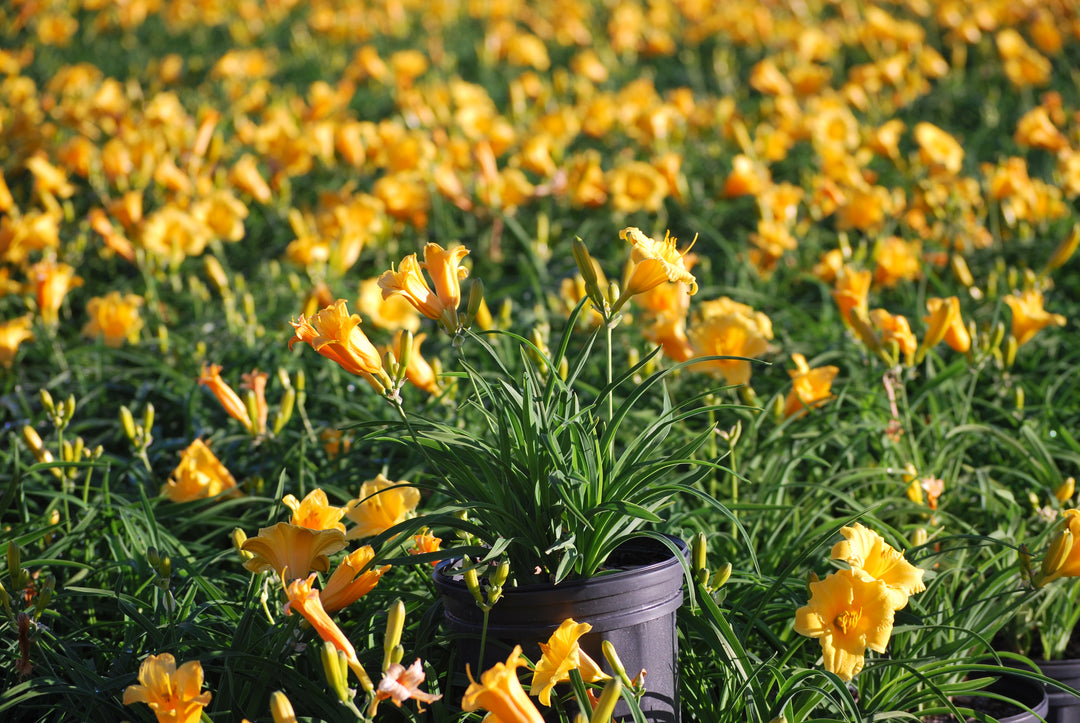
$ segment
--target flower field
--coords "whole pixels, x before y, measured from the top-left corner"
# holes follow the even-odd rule
[[[961,721],[1007,669],[1056,690],[1037,664],[1080,657],[1080,507],[1080,350],[1072,331],[1080,310],[1080,9],[1071,0],[537,0],[309,0],[17,0],[0,5],[0,540],[0,721],[27,721],[650,721],[649,691],[665,690],[659,656],[586,641],[597,622],[570,617],[544,631],[539,647],[486,630],[509,591],[592,582],[623,569],[628,543],[652,542],[683,567],[682,604],[675,615],[674,721]],[[436,582],[440,570],[460,582],[484,622],[478,660],[465,651]]]

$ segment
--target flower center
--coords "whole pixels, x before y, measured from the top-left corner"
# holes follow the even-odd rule
[[[843,634],[847,634],[856,628],[861,617],[861,608],[856,609],[853,608],[842,611],[834,620],[833,625],[840,630]]]

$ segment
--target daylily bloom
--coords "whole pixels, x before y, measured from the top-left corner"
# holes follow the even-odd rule
[[[167,482],[161,489],[160,494],[176,502],[184,502],[204,498],[214,497],[226,491],[235,491],[236,481],[228,470],[201,439],[195,439],[182,453],[181,460]]]
[[[688,330],[688,336],[696,357],[707,356],[727,356],[756,357],[765,352],[773,335],[771,322],[766,315],[727,297],[702,304],[699,314]],[[751,363],[743,359],[702,361],[707,371],[721,376],[730,384],[747,384],[751,375]]]
[[[75,274],[75,269],[69,265],[45,259],[36,263],[30,267],[28,275],[34,288],[39,312],[45,324],[51,326],[58,324],[58,312],[65,296],[73,288],[82,285],[82,279]]]
[[[328,306],[307,321],[302,314],[297,321],[291,323],[295,330],[295,336],[288,341],[290,349],[298,341],[307,343],[320,354],[333,361],[349,372],[363,377],[380,393],[390,388],[391,383],[384,369],[378,351],[359,327],[361,320],[358,314],[349,314],[346,301],[339,299],[335,304]]]
[[[346,512],[346,508],[329,505],[326,493],[320,488],[316,488],[307,494],[301,502],[293,494],[286,494],[282,501],[293,513],[290,524],[315,530],[337,529],[344,534],[345,526],[340,521]]]
[[[645,292],[665,282],[681,282],[687,284],[691,295],[695,294],[697,290],[696,279],[687,268],[684,257],[689,249],[680,252],[676,247],[676,239],[667,234],[661,243],[647,236],[636,227],[629,227],[620,231],[620,238],[631,241],[634,245],[631,254],[631,266],[620,300]],[[617,301],[615,307],[622,305]]]
[[[956,175],[961,171],[964,155],[963,147],[949,134],[940,128],[928,122],[919,122],[914,129],[915,139],[919,146],[919,152],[920,160],[932,171],[943,171],[951,175]]]
[[[374,687],[358,658],[354,647],[342,630],[330,617],[323,606],[318,592],[312,588],[316,575],[313,571],[306,579],[300,578],[294,580],[285,587],[289,601],[285,606],[286,613],[298,612],[308,620],[322,639],[333,644],[335,648],[346,655],[349,667],[357,676],[364,690],[371,691]]]
[[[396,295],[384,299],[376,277],[361,281],[357,303],[357,309],[375,326],[392,331],[403,329],[416,333],[419,329],[421,320],[415,308],[402,296]]]
[[[881,334],[881,345],[887,349],[891,342],[895,341],[898,349],[906,364],[910,365],[913,361],[917,346],[917,341],[906,318],[901,315],[894,315],[884,309],[875,309],[870,312],[869,317],[873,325]]]
[[[249,414],[247,407],[238,394],[220,377],[222,366],[215,364],[204,365],[198,380],[199,385],[208,387],[228,414],[242,424],[250,433],[255,429]]]
[[[361,487],[358,498],[350,501],[345,515],[357,525],[346,534],[349,540],[377,535],[405,519],[420,502],[420,493],[418,489],[407,485],[404,481],[392,482],[380,473],[375,479],[364,482]]]
[[[211,702],[211,692],[200,692],[203,684],[203,670],[199,661],[189,661],[177,668],[174,656],[168,653],[150,655],[141,663],[138,676],[139,684],[129,686],[124,690],[123,705],[139,702],[146,703],[154,713],[159,723],[195,723],[200,720],[203,708]]]
[[[530,693],[536,695],[541,703],[547,706],[551,706],[551,691],[556,684],[569,681],[569,672],[574,669],[578,670],[584,682],[593,682],[611,677],[601,671],[595,661],[580,649],[579,638],[593,628],[589,623],[577,623],[571,618],[567,618],[545,643],[539,644],[542,656],[536,666],[530,686]]]
[[[1012,312],[1012,336],[1016,339],[1018,347],[1030,341],[1037,332],[1047,326],[1065,326],[1066,318],[1059,314],[1051,314],[1045,311],[1043,295],[1039,290],[1030,290],[1019,294],[1014,294],[1004,297],[1004,301],[1008,304]]]
[[[407,668],[399,663],[391,664],[384,673],[382,679],[376,689],[375,699],[369,709],[369,715],[374,712],[374,705],[379,701],[389,699],[396,707],[401,707],[402,703],[410,699],[418,700],[418,711],[423,712],[423,707],[419,703],[432,703],[442,698],[442,696],[424,692],[419,689],[426,676],[419,658],[411,665]]]
[[[872,278],[870,270],[857,270],[845,265],[840,270],[836,275],[834,288],[832,292],[833,297],[846,323],[851,325],[851,315],[853,310],[861,310],[865,315],[868,307],[867,299]]]
[[[796,370],[790,370],[789,374],[792,378],[792,390],[788,393],[785,403],[784,417],[789,417],[805,409],[819,406],[831,398],[831,384],[839,370],[836,366],[830,365],[811,369],[802,354],[794,353],[792,359],[796,366]]]
[[[117,291],[111,291],[106,296],[91,298],[87,304],[86,310],[89,320],[82,328],[82,335],[89,337],[103,336],[106,347],[121,347],[125,341],[133,343],[137,341],[143,322],[139,314],[139,308],[143,303],[143,298],[133,294],[122,295]]]
[[[329,579],[319,595],[324,608],[329,614],[342,609],[374,589],[382,575],[390,569],[390,565],[363,569],[374,559],[374,550],[370,545],[366,545],[346,555]]]
[[[18,349],[23,341],[32,340],[34,336],[31,330],[32,324],[32,317],[28,314],[5,322],[0,323],[0,366],[7,368],[11,367]]]
[[[396,269],[386,270],[378,279],[378,284],[382,291],[383,298],[388,299],[393,296],[400,296],[409,302],[423,315],[434,320],[440,320],[446,308],[436,293],[432,291],[423,275],[416,254],[410,254],[403,258]]]
[[[885,583],[894,609],[899,610],[906,606],[909,596],[925,590],[922,578],[924,571],[908,562],[901,553],[892,547],[876,532],[858,523],[840,529],[845,539],[835,544],[831,552],[832,559],[845,561],[853,568],[858,568],[871,577]]]
[[[440,302],[445,309],[457,309],[461,299],[460,282],[468,276],[468,270],[460,266],[460,262],[470,252],[466,247],[459,245],[446,249],[435,243],[427,243],[424,252],[425,261],[423,265],[431,278],[435,288],[435,292]]]
[[[500,662],[482,674],[480,682],[475,681],[467,668],[467,673],[470,683],[464,694],[461,706],[463,711],[470,712],[483,708],[493,714],[500,723],[543,723],[544,720],[535,705],[524,691],[517,676],[516,669],[527,664],[520,658],[522,650],[520,645],[514,648],[505,664]]]
[[[953,296],[946,299],[940,298],[933,298],[927,299],[927,309],[930,315],[923,318],[929,325],[922,345],[923,349],[930,349],[938,343],[943,340],[953,349],[958,352],[965,353],[970,349],[971,341],[970,335],[960,313],[960,306],[958,297]]]
[[[920,278],[922,274],[922,262],[920,256],[921,246],[919,242],[908,242],[898,237],[893,236],[883,240],[876,246],[874,257],[876,264],[874,272],[874,281],[882,286],[889,287],[895,286],[899,281],[910,281]]]
[[[251,553],[253,557],[243,563],[245,568],[256,573],[271,569],[285,581],[302,578],[312,571],[327,572],[330,568],[329,556],[345,547],[345,537],[339,529],[315,530],[281,522],[271,527],[261,529],[256,537],[249,538],[241,545],[244,551]]]
[[[808,605],[798,608],[793,629],[800,634],[819,639],[825,669],[848,682],[864,668],[866,648],[883,654],[890,638],[894,620],[894,610],[886,584],[859,570],[848,569],[829,574],[824,580],[810,583],[811,597]]]
[[[413,546],[409,550],[410,554],[421,554],[440,551],[442,539],[437,537],[429,530],[425,528],[419,534],[413,535]],[[430,565],[435,566],[440,560],[432,560]]]

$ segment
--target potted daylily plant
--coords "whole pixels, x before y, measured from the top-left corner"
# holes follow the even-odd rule
[[[633,246],[622,286],[609,285],[580,238],[573,249],[584,291],[557,342],[550,346],[506,330],[475,331],[471,327],[482,302],[482,284],[472,279],[466,308],[461,311],[464,249],[427,244],[423,265],[413,253],[378,279],[384,298],[400,296],[449,333],[458,352],[454,411],[449,421],[416,411],[400,393],[409,368],[412,343],[407,334],[385,362],[359,328],[360,317],[348,314],[343,301],[295,324],[296,336],[349,371],[364,377],[396,409],[397,419],[375,425],[370,437],[402,443],[414,452],[426,475],[415,485],[430,491],[433,510],[386,532],[398,534],[436,525],[455,527],[464,543],[436,568],[435,577],[451,627],[467,637],[462,651],[475,670],[520,643],[528,656],[570,617],[592,626],[580,647],[599,661],[602,641],[611,641],[628,670],[648,670],[642,707],[653,720],[678,720],[675,610],[681,603],[687,544],[650,527],[676,495],[690,494],[730,515],[700,484],[719,466],[702,455],[714,432],[710,421],[721,407],[706,402],[710,389],[678,402],[671,399],[664,381],[676,370],[701,358],[657,370],[658,347],[624,370],[615,370],[613,334],[631,297],[656,290],[690,295],[697,285],[672,237],[655,240],[633,227],[619,234]]]

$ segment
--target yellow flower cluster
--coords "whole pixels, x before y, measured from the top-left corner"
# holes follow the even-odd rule
[[[923,571],[909,563],[900,552],[888,545],[880,535],[857,523],[840,531],[845,539],[833,546],[831,558],[848,564],[848,568],[831,573],[823,580],[810,582],[811,599],[807,605],[797,610],[794,627],[797,633],[820,640],[824,668],[847,682],[864,668],[866,648],[884,654],[892,632],[895,612],[907,606],[909,596],[925,590],[922,580]]]

